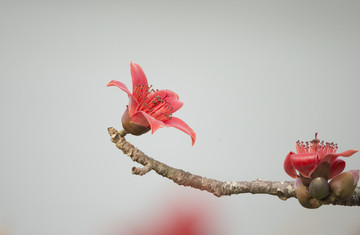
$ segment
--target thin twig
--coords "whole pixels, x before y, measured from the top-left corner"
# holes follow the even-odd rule
[[[123,153],[127,155],[134,161],[144,166],[143,168],[139,168],[133,167],[132,170],[133,174],[143,175],[152,170],[154,170],[156,173],[173,181],[178,185],[187,186],[212,193],[213,194],[218,197],[228,195],[245,193],[260,194],[267,194],[277,196],[282,200],[286,200],[293,197],[296,198],[295,187],[294,182],[290,181],[264,181],[260,179],[253,181],[220,181],[192,174],[182,170],[171,167],[148,156],[137,148],[125,140],[125,138],[121,136],[115,128],[109,126],[108,131],[111,137],[111,141],[115,143],[118,148],[123,151]],[[332,199],[321,201],[322,204],[326,204],[352,206],[360,206],[360,190],[358,186],[354,192],[353,196],[350,199],[341,201]]]

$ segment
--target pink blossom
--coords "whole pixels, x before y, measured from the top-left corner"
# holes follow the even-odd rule
[[[337,144],[331,143],[325,143],[317,138],[317,132],[315,135],[315,139],[309,142],[302,142],[298,141],[296,144],[296,149],[297,153],[289,152],[284,162],[284,168],[287,174],[292,177],[295,178],[299,176],[297,172],[301,175],[306,178],[310,178],[312,173],[317,169],[319,165],[325,162],[329,163],[330,169],[328,179],[330,179],[339,174],[344,170],[345,166],[345,161],[337,158],[341,156],[344,157],[349,157],[359,151],[355,150],[349,150],[340,153],[336,153],[337,149],[338,149]]]
[[[126,132],[136,135],[140,135],[145,133],[151,129],[152,134],[153,133],[160,128],[165,127],[174,127],[184,132],[190,136],[192,141],[192,145],[195,143],[196,137],[195,133],[185,122],[178,118],[171,116],[184,105],[179,101],[179,97],[175,92],[168,90],[154,90],[149,85],[146,77],[140,65],[130,62],[133,89],[131,93],[124,83],[113,80],[108,83],[107,86],[116,86],[128,94],[129,99],[129,103],[123,116],[122,121],[123,126]]]

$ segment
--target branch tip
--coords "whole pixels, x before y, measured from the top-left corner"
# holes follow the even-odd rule
[[[147,164],[143,167],[142,168],[132,167],[132,174],[139,175],[144,175],[150,171],[152,170],[151,164],[149,163]]]
[[[108,132],[111,138],[112,142],[116,143],[115,142],[118,135],[118,133],[116,129],[112,127],[109,127],[108,130]]]

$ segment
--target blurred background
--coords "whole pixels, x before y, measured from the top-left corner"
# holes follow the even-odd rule
[[[207,235],[232,234],[335,234],[355,235],[360,233],[359,217],[360,209],[356,207],[326,206],[313,210],[302,208],[295,198],[285,201],[266,195],[237,195],[217,198],[208,193],[180,186],[152,172],[142,177],[131,174],[131,167],[139,166],[118,150],[110,140],[106,129],[111,126],[121,130],[121,117],[128,102],[127,94],[114,87],[105,87],[110,80],[119,80],[131,88],[130,60],[141,65],[149,81],[155,89],[169,89],[178,93],[185,106],[174,114],[195,130],[198,137],[193,147],[189,136],[173,128],[160,129],[152,135],[148,133],[140,137],[126,136],[128,140],[150,156],[171,166],[217,180],[293,180],[283,171],[283,162],[287,153],[295,150],[296,140],[312,140],[316,131],[320,139],[338,143],[339,150],[360,149],[360,13],[360,3],[356,1],[91,1],[2,1],[0,11],[0,105],[1,109],[0,136],[0,234],[12,235],[59,234],[96,235],[118,234],[133,235],[132,228],[144,229],[145,225],[172,215],[173,208],[187,208],[189,214],[206,211]],[[360,168],[360,153],[346,160],[347,170]]]

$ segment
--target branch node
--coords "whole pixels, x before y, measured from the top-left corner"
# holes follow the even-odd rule
[[[147,173],[152,170],[152,165],[149,163],[147,163],[144,167],[140,168],[136,167],[132,167],[132,174],[136,175],[140,175],[141,176],[146,174]]]
[[[283,192],[279,191],[277,193],[278,198],[284,201],[285,201],[289,198],[286,196],[285,195]]]

